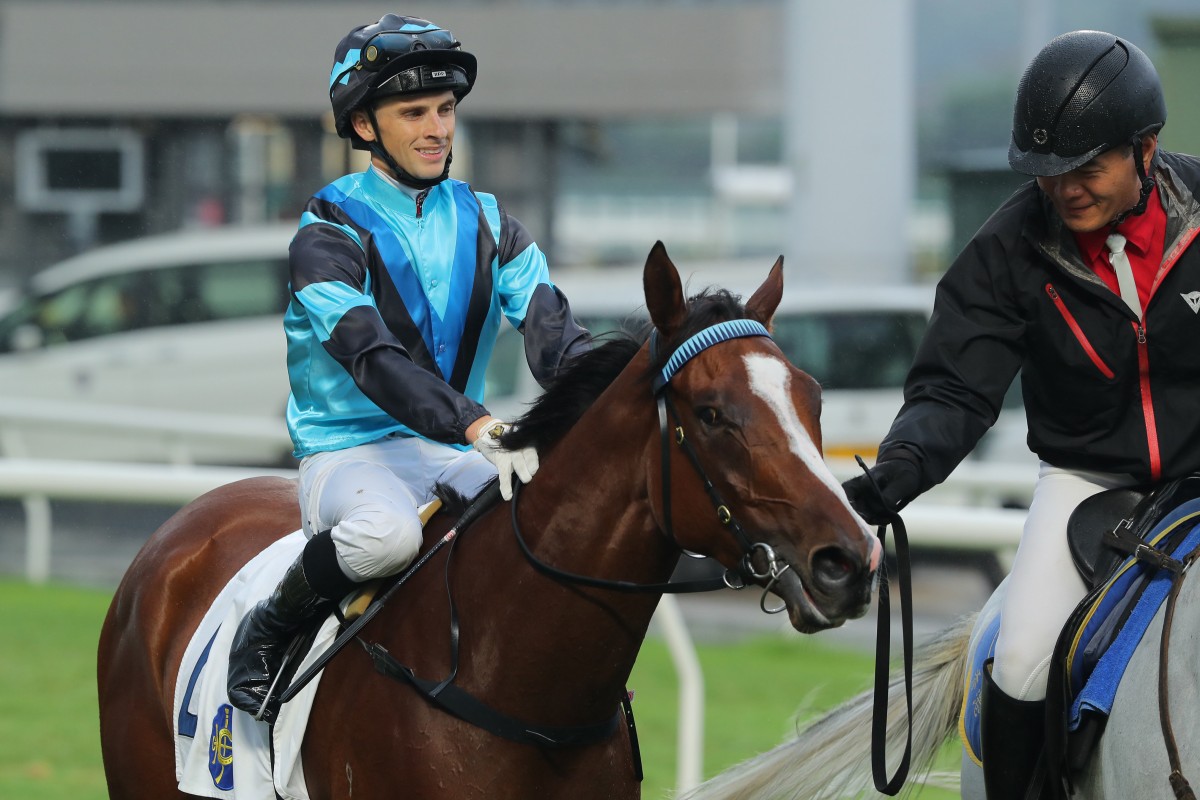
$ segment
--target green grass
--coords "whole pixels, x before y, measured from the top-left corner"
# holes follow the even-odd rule
[[[96,693],[95,656],[100,629],[111,596],[110,592],[51,586],[36,587],[17,582],[0,580],[0,716],[0,797],[24,800],[99,799],[107,796],[101,763]]]
[[[0,797],[27,800],[101,800],[106,794],[100,754],[95,679],[95,648],[111,593],[56,585],[39,587],[0,579],[0,743]],[[822,710],[867,687],[871,678],[872,656],[830,648],[815,638],[796,636],[757,637],[734,644],[699,644],[698,649],[706,686],[704,775],[709,776],[779,743],[790,731],[798,707]],[[677,699],[678,687],[666,646],[653,638],[646,642],[630,682],[646,771],[643,797],[654,800],[668,796],[675,780]],[[923,800],[948,800],[955,795],[931,788],[920,795]]]
[[[832,648],[816,638],[794,635],[757,637],[734,644],[696,644],[705,682],[705,722],[704,777],[710,777],[758,753],[771,749],[794,732],[796,724],[811,718],[871,686],[874,657],[869,654]],[[629,685],[636,693],[634,705],[645,765],[643,796],[647,800],[671,797],[676,777],[677,702],[678,686],[669,655],[663,642],[651,640],[644,645]],[[958,794],[931,787],[921,790],[920,800],[950,800]],[[939,769],[957,769],[958,748],[954,744],[939,761]]]

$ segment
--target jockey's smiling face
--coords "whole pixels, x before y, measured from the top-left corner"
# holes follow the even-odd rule
[[[1084,233],[1098,230],[1109,223],[1120,214],[1138,203],[1140,192],[1140,181],[1134,165],[1131,146],[1120,146],[1102,153],[1081,166],[1064,174],[1050,177],[1038,177],[1037,182],[1067,227],[1074,233]],[[1149,134],[1143,138],[1143,160],[1148,173],[1158,137]]]
[[[386,97],[375,106],[375,114],[378,130],[372,127],[368,114],[363,110],[353,112],[352,121],[356,134],[369,143],[378,139],[400,168],[418,178],[435,179],[442,175],[451,150],[455,129],[455,110],[457,101],[453,93],[448,91]],[[391,173],[386,164],[377,157],[372,160],[376,168]]]

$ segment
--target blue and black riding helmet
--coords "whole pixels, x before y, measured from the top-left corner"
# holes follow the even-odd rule
[[[382,147],[373,147],[354,132],[350,117],[353,111],[362,108],[373,116],[374,102],[389,96],[448,90],[460,101],[471,89],[476,79],[477,63],[475,56],[462,50],[461,45],[451,32],[421,18],[387,14],[377,22],[353,28],[337,45],[329,83],[329,92],[338,136],[349,139],[356,149],[369,150],[393,163]]]

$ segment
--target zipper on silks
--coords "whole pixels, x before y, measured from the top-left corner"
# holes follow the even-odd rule
[[[1149,377],[1148,349],[1145,322],[1141,320],[1132,324],[1136,335],[1139,373],[1139,384],[1143,415],[1146,431],[1149,461],[1152,479],[1156,481],[1161,480],[1162,466],[1155,413],[1152,402],[1151,387]]]
[[[428,194],[428,188],[418,193],[415,198],[415,216],[420,221],[423,217],[423,204]]]
[[[1147,336],[1144,321],[1131,321],[1137,344],[1140,395],[1147,440],[1149,463],[1153,480],[1160,480],[1162,470],[1161,453],[1158,440],[1156,419],[1152,402],[1149,370]],[[1114,372],[1100,357],[1093,347],[1080,326],[1052,284],[1047,283],[1045,289],[1078,341],[1094,364],[1106,378],[1114,378]]]
[[[1052,284],[1047,283],[1045,289],[1062,317],[1085,352],[1100,372],[1108,379],[1112,379],[1116,373],[1103,361],[1086,336],[1078,322],[1068,308]]]

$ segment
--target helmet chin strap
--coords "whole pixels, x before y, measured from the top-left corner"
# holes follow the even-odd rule
[[[366,143],[371,153],[381,159],[387,166],[397,180],[406,185],[418,189],[428,189],[445,180],[448,176],[452,160],[452,153],[448,153],[442,173],[437,178],[421,178],[412,174],[400,167],[396,161],[382,144],[377,122],[373,108],[369,107],[365,109],[372,128],[375,133],[375,140]]]
[[[1142,137],[1138,135],[1132,138],[1131,143],[1134,153],[1135,167],[1140,185],[1140,193],[1138,202],[1131,208],[1119,214],[1109,223],[1111,228],[1115,229],[1130,216],[1139,215],[1146,211],[1149,197],[1156,184],[1155,179],[1147,174],[1142,156]]]

